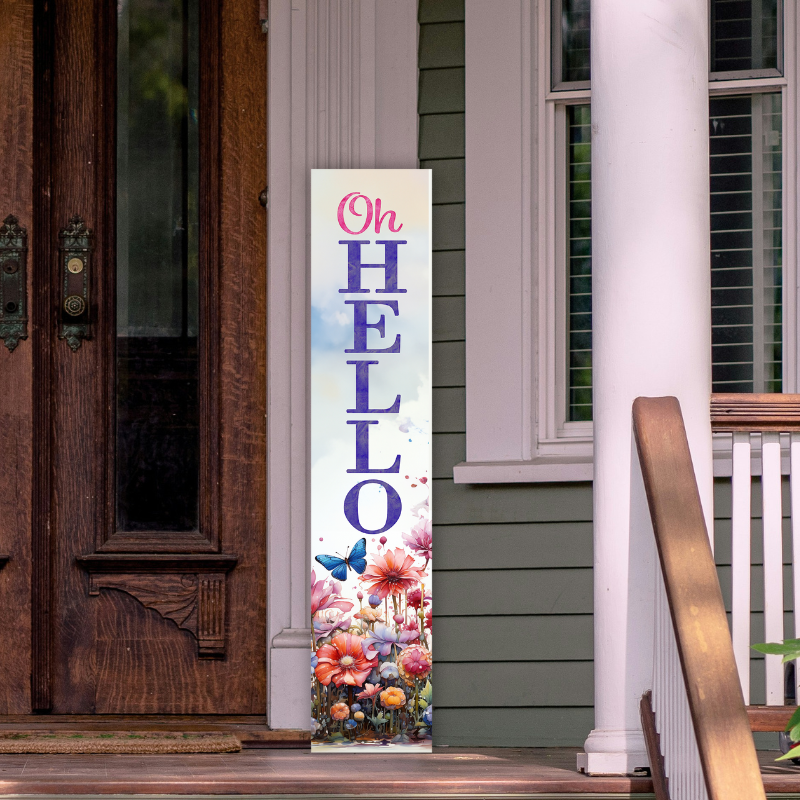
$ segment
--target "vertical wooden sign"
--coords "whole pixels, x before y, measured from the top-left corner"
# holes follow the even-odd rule
[[[430,749],[433,723],[432,676],[431,507],[431,176],[430,170],[311,170],[311,480],[312,750],[374,749],[417,752]]]

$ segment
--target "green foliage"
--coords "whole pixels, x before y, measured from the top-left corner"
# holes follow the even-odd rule
[[[800,706],[798,709],[794,712],[787,725],[786,731],[790,732],[790,736],[794,742],[800,740],[800,730],[797,736],[792,735],[800,726]]]
[[[763,643],[751,645],[752,649],[768,655],[780,655],[784,664],[794,660],[800,658],[800,639],[787,639],[782,642],[770,643]],[[797,743],[800,739],[800,707],[798,707],[792,715],[785,728],[792,742]],[[782,761],[800,758],[800,747],[795,746],[786,753],[774,760]]]
[[[766,654],[777,655],[783,656],[782,663],[786,663],[794,660],[800,657],[800,639],[788,639],[781,643],[765,643],[752,645],[751,647],[759,652]]]
[[[425,701],[426,706],[432,702],[432,685],[430,681],[431,680],[427,680],[425,686],[420,693],[419,696],[420,701]]]
[[[795,758],[800,758],[800,746],[795,746],[785,754],[782,755],[775,759],[775,761],[780,761],[789,760]]]
[[[129,73],[130,99],[133,109],[139,109],[143,119],[157,118],[164,113],[174,120],[179,120],[188,112],[188,96],[182,73],[183,65],[182,6],[177,0],[165,4],[141,0],[130,5],[129,52]],[[155,105],[149,112],[140,107],[147,103]]]

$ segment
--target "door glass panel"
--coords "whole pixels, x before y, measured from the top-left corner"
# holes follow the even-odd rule
[[[188,531],[198,528],[199,442],[198,386],[199,143],[198,139],[199,29],[198,0],[121,0],[118,5],[117,152],[117,295],[116,364],[117,386],[116,441],[117,530]]]

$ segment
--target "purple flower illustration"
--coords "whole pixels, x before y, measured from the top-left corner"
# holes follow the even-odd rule
[[[330,608],[325,611],[320,613],[317,618],[313,620],[314,638],[316,643],[323,638],[333,635],[335,631],[340,630],[347,631],[351,623],[351,617],[345,617],[343,612],[335,608]]]
[[[364,651],[368,658],[372,658],[378,653],[385,657],[390,655],[393,646],[401,650],[405,648],[407,644],[417,638],[417,634],[410,631],[403,631],[399,633],[385,625],[381,623],[376,623],[373,630],[365,637],[363,646]]]

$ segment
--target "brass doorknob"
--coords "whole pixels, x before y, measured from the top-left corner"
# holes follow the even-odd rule
[[[86,306],[84,299],[78,295],[69,295],[64,302],[64,311],[71,316],[76,317],[81,315],[84,313]]]

